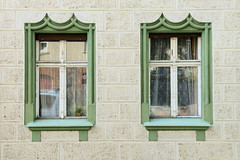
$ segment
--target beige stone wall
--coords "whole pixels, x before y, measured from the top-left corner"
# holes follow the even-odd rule
[[[229,160],[240,159],[240,0],[116,0],[11,0],[0,0],[0,159],[4,160],[11,159],[23,160],[44,159],[57,159],[61,160],[76,159],[108,159],[112,160],[116,159],[123,160],[130,159],[135,160],[142,159],[146,160],[169,159],[173,160],[178,159],[185,160],[190,159]],[[163,12],[166,17],[173,21],[182,21],[190,12],[198,21],[208,21],[213,23],[213,48],[214,64],[213,68],[214,82],[214,125],[206,133],[206,141],[202,142],[196,141],[195,131],[159,131],[159,140],[155,142],[148,142],[148,132],[140,123],[140,47],[139,24],[145,22],[151,22],[157,19]],[[78,132],[42,132],[42,142],[31,142],[31,132],[23,124],[23,94],[24,40],[23,23],[28,22],[36,22],[42,19],[47,12],[50,17],[57,22],[63,22],[69,19],[74,12],[80,21],[96,23],[97,28],[96,32],[97,38],[96,42],[97,50],[97,123],[89,132],[89,141],[78,142]]]

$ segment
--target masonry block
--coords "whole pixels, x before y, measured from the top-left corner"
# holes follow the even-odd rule
[[[133,125],[130,123],[123,123],[118,122],[114,123],[107,123],[106,126],[106,139],[111,140],[129,140],[133,139]]]
[[[238,123],[225,123],[224,126],[224,139],[231,140],[239,140],[240,138],[240,124]]]
[[[19,68],[10,67],[12,68],[4,68],[2,71],[3,76],[2,81],[3,84],[23,84],[23,68],[17,67]]]
[[[1,123],[0,126],[0,141],[14,141],[15,139],[15,133],[16,135],[15,130],[15,124],[13,123]]]
[[[3,155],[3,159],[16,159],[16,156],[18,160],[24,160],[43,159],[58,159],[59,152],[59,148],[57,143],[41,143],[35,142],[33,143],[22,143],[18,144],[14,143],[7,143],[3,145],[3,149],[2,151]]]
[[[222,160],[229,159],[233,159],[233,147],[231,143],[178,143],[178,155],[180,160],[192,160],[194,156],[194,159],[206,159],[217,160],[221,159]]]
[[[88,143],[83,142],[79,143],[62,143],[61,146],[61,155],[62,159],[112,159],[118,159],[116,158],[117,154],[117,144],[115,143]]]
[[[4,41],[2,41],[2,48],[23,48],[24,41],[23,40],[23,32],[21,31],[3,31],[2,34],[2,39],[4,39]]]
[[[232,8],[232,1],[234,0],[222,0],[219,4],[217,0],[208,1],[208,0],[195,1],[187,0],[179,0],[178,3],[178,8],[183,9],[204,9],[202,8],[207,9],[220,9],[227,8],[225,9]]]
[[[117,34],[115,33],[109,33],[103,32],[105,33],[98,33],[97,44],[98,44],[97,46],[101,48],[116,48],[117,46]]]

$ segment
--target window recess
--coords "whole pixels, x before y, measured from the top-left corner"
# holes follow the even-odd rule
[[[36,46],[37,55],[36,58],[36,76],[37,82],[36,95],[36,117],[39,118],[87,118],[87,81],[86,77],[87,73],[87,57],[84,53],[85,46],[87,42],[86,39],[86,35],[62,35],[58,34],[52,35],[40,35],[37,35]],[[41,54],[42,50],[46,50],[48,54]],[[40,45],[44,42],[45,46]],[[69,40],[63,40],[64,38]],[[45,41],[41,41],[42,38]],[[84,81],[84,84],[81,83]]]
[[[84,23],[78,20],[73,13],[72,17],[69,20],[63,23],[59,23],[52,21],[50,17],[46,14],[42,20],[36,23],[25,23],[24,27],[25,31],[25,70],[24,123],[32,132],[32,141],[41,141],[41,131],[79,131],[79,141],[88,140],[88,131],[96,122],[96,87],[95,78],[96,74],[95,39],[95,24],[91,23]]]
[[[201,117],[201,53],[201,37],[193,34],[189,35],[186,34],[182,35],[181,34],[175,35],[170,34],[168,35],[164,34],[161,38],[160,35],[154,36],[154,34],[150,34],[149,43],[149,51],[150,55],[149,64],[149,73],[150,77],[149,81],[150,91],[150,118],[157,118],[172,117],[176,118],[185,117]]]
[[[190,14],[182,22],[171,22],[162,14],[157,20],[151,23],[142,23],[140,27],[141,29],[141,51],[141,122],[149,132],[149,140],[158,140],[157,131],[162,130],[196,130],[196,140],[205,140],[205,130],[212,125],[213,121],[212,102],[213,102],[212,89],[212,32],[211,23],[207,22],[200,22],[194,19]]]

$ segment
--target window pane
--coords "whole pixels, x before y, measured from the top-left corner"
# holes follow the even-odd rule
[[[198,58],[198,48],[197,39],[199,38],[195,37],[181,37],[179,38],[178,39],[178,60],[197,60]]]
[[[55,41],[40,41],[39,46],[39,57],[40,61],[46,61],[51,62],[51,61],[55,62],[59,61],[59,42]]]
[[[170,104],[171,106],[171,99],[170,72],[170,67],[158,67],[154,68],[151,68],[150,73],[150,99],[151,103],[150,112],[150,116],[151,118],[164,117],[170,117],[171,111]]]
[[[66,89],[67,95],[67,116],[86,116],[86,91],[87,85],[86,87],[87,79],[87,68],[85,67],[71,67],[67,68],[67,81],[66,86],[67,84],[67,91]]]
[[[39,88],[40,94],[39,98],[40,108],[40,117],[58,117],[59,115],[59,68],[40,68],[39,71],[39,79],[40,83]]]
[[[86,42],[74,41],[67,41],[67,61],[87,61],[86,47]]]
[[[198,114],[198,68],[196,67],[178,67],[178,115],[181,116],[197,116]]]
[[[150,60],[170,60],[171,56],[170,58],[171,53],[170,48],[170,38],[151,38],[151,51]]]

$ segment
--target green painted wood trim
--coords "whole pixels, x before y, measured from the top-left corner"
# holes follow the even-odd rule
[[[210,123],[203,120],[199,118],[190,118],[192,119],[188,118],[160,118],[158,119],[150,119],[150,121],[149,122],[145,122],[144,125],[144,126],[148,127],[146,126],[182,126],[180,127],[187,126],[191,126],[210,127],[211,125]]]
[[[196,140],[199,141],[205,141],[205,130],[196,130]]]
[[[205,74],[207,74],[206,70],[205,69],[206,62],[205,60],[206,54],[204,54],[205,42],[204,44],[205,35],[203,31],[201,34],[201,60],[202,58],[201,67],[201,73],[202,71],[201,78],[201,87],[202,85],[201,92],[201,96],[203,100],[200,102],[202,102],[201,105],[201,110],[202,108],[201,113],[203,120],[205,116],[204,117],[204,113],[205,103],[206,103],[204,99],[205,95],[204,93],[205,93],[207,88],[206,87]]]
[[[92,28],[91,27],[87,35],[87,38],[89,42],[88,45],[88,52],[91,54],[88,54],[88,61],[89,59],[88,66],[88,74],[91,78],[93,76],[92,73],[93,75],[92,71],[93,65],[92,66],[93,60],[93,56],[92,54],[93,50],[92,52],[93,48],[92,47],[93,43],[92,38],[91,38],[93,34],[92,32]],[[93,95],[91,94],[93,86],[92,83],[93,85],[93,79],[89,79],[88,82],[89,85],[88,90],[89,92],[90,90],[90,93],[88,92],[88,104],[92,104],[93,102]]]
[[[207,77],[209,77],[208,72],[208,65],[209,67],[208,60],[208,55],[205,54],[204,60],[203,58],[202,61],[205,61],[204,69],[205,73],[204,75],[205,79],[204,80],[205,84],[204,88],[205,86],[205,89],[209,88],[209,83],[205,83],[207,82],[209,78]],[[203,53],[208,53],[208,28],[205,28],[204,33],[204,38],[203,40],[204,44],[204,48],[201,50],[204,50]],[[208,104],[209,102],[209,92],[207,91],[205,92],[204,93],[204,97],[205,95],[204,100],[205,104]]]
[[[56,130],[46,130],[44,127],[44,130],[32,130],[32,141],[35,142],[40,142],[41,140],[41,131],[59,131],[58,129]],[[61,129],[63,129],[62,127],[60,130],[61,131],[79,131],[79,141],[87,141],[88,139],[88,130],[77,130],[73,129],[65,130],[66,129],[62,130]]]
[[[143,63],[143,68],[144,76],[143,74],[144,79],[148,79],[148,55],[147,46],[148,42],[147,33],[146,26],[144,23],[143,36],[143,57],[145,61]],[[148,103],[148,96],[147,92],[148,88],[148,84],[147,83],[149,81],[143,81],[146,83],[143,83],[144,85],[143,87],[146,92],[142,93],[144,94],[143,101],[144,103]]]
[[[211,23],[207,22],[200,22],[196,20],[189,14],[183,21],[179,22],[171,22],[162,14],[157,20],[151,23],[142,23],[140,26],[140,47],[141,56],[140,54],[141,77],[141,123],[149,130],[153,129],[158,130],[200,130],[198,129],[206,130],[213,122],[213,107],[212,103],[213,98],[212,75],[212,27]],[[197,124],[190,126],[178,125],[178,118],[174,125],[166,126],[162,126],[162,122],[158,122],[153,126],[149,126],[146,124],[152,120],[149,117],[149,111],[150,107],[149,100],[149,47],[148,38],[150,33],[201,33],[201,50],[202,64],[201,68],[202,94],[202,100],[201,98],[202,105],[201,107],[202,111],[202,115],[201,120],[206,122],[206,124],[201,122],[199,127]],[[193,121],[189,117],[188,121]]]
[[[149,122],[149,108],[150,110],[149,105],[148,103],[142,103],[141,106],[141,122],[142,124],[146,122]]]
[[[88,131],[79,131],[79,141],[87,141],[88,139]]]
[[[88,105],[88,113],[92,113],[90,114],[88,114],[88,121],[94,124],[96,123],[96,104],[90,104],[92,105]]]
[[[32,141],[35,142],[40,142],[41,140],[41,131],[32,131]]]
[[[83,30],[88,31],[91,27],[88,23],[84,23],[78,20],[74,14],[72,16],[69,20],[63,23],[58,23],[50,19],[50,18],[47,13],[44,18],[40,21],[36,23],[30,23],[32,24],[30,28],[32,30],[41,30],[45,28],[45,27],[49,27],[53,30],[64,31],[68,30],[73,27],[75,27],[79,30]],[[95,29],[95,27],[94,25],[92,29]]]
[[[28,126],[31,130],[35,130],[36,128],[44,130],[44,127],[34,127],[29,125],[36,121],[35,101],[36,93],[36,70],[35,61],[36,57],[35,42],[35,35],[38,33],[73,33],[80,34],[78,33],[87,34],[88,41],[87,39],[88,47],[88,82],[88,100],[89,98],[87,109],[88,107],[88,113],[87,111],[88,117],[87,119],[90,123],[89,128],[96,123],[96,51],[95,30],[96,28],[94,23],[84,23],[78,20],[74,14],[72,16],[69,20],[63,23],[58,23],[50,19],[47,13],[44,18],[40,21],[36,23],[25,23],[24,27],[25,31],[25,66],[25,84],[24,91],[25,89],[24,102],[24,124]],[[47,128],[47,130],[64,130],[63,127],[58,127],[54,126],[51,128]],[[78,127],[79,128],[83,127],[80,124]],[[66,125],[65,128],[70,129]]]
[[[77,127],[30,127],[28,128],[32,131],[86,131],[90,130],[91,126],[85,127],[87,126],[79,126]]]
[[[157,141],[158,139],[158,135],[157,131],[153,130],[149,131],[149,141]]]
[[[205,141],[205,131],[207,128],[200,130],[199,129],[195,129],[196,131],[196,141]],[[151,130],[155,128],[153,128],[152,127],[149,131],[148,129],[149,133],[149,141],[157,141],[158,139],[158,129],[154,130]],[[185,128],[178,128],[180,129],[176,128],[173,128],[169,130],[171,130],[177,131],[178,130],[193,130],[193,128],[183,129]],[[162,129],[160,130],[164,130],[166,131],[170,129],[165,128],[167,129]]]
[[[208,127],[204,126],[145,126],[146,129],[150,131],[151,130],[159,130],[157,131],[164,130],[206,130],[210,127],[206,126]]]
[[[69,127],[90,126],[90,127],[93,126],[93,123],[88,121],[87,119],[38,119],[33,122],[27,124],[26,126],[29,127]]]
[[[149,121],[149,102],[148,98],[149,92],[149,81],[148,77],[149,75],[148,71],[149,69],[148,64],[149,66],[148,55],[148,35],[146,27],[146,24],[143,24],[143,28],[141,36],[142,38],[141,46],[141,50],[143,54],[141,54],[141,74],[142,79],[141,77],[142,83],[141,81],[142,87],[141,92],[142,97],[141,102],[142,102],[141,109],[141,123],[143,123]]]
[[[209,54],[205,55],[209,58],[207,58],[208,66],[207,74],[208,76],[207,83],[209,84],[207,88],[206,86],[205,89],[207,89],[208,95],[207,99],[208,98],[207,102],[204,107],[204,120],[210,123],[211,124],[213,124],[213,87],[212,83],[213,83],[212,64],[213,63],[212,54],[212,27],[211,29],[212,24],[208,24],[208,50],[205,51]]]
[[[96,68],[95,64],[96,62],[95,57],[96,59],[95,50],[95,34],[92,26],[90,23],[90,28],[87,36],[88,38],[88,78],[88,113],[90,113],[92,114],[88,114],[88,120],[95,124],[96,122],[96,86],[96,76],[95,78],[96,72]]]
[[[173,30],[181,31],[185,29],[190,26],[192,29],[190,30],[204,30],[206,28],[205,25],[207,23],[203,22],[200,22],[196,20],[192,17],[190,13],[188,15],[183,21],[179,22],[172,22],[167,19],[163,14],[155,21],[151,23],[145,23],[146,25],[145,27],[141,26],[141,29],[145,28],[149,31],[160,29],[166,28],[164,29],[168,30]]]

